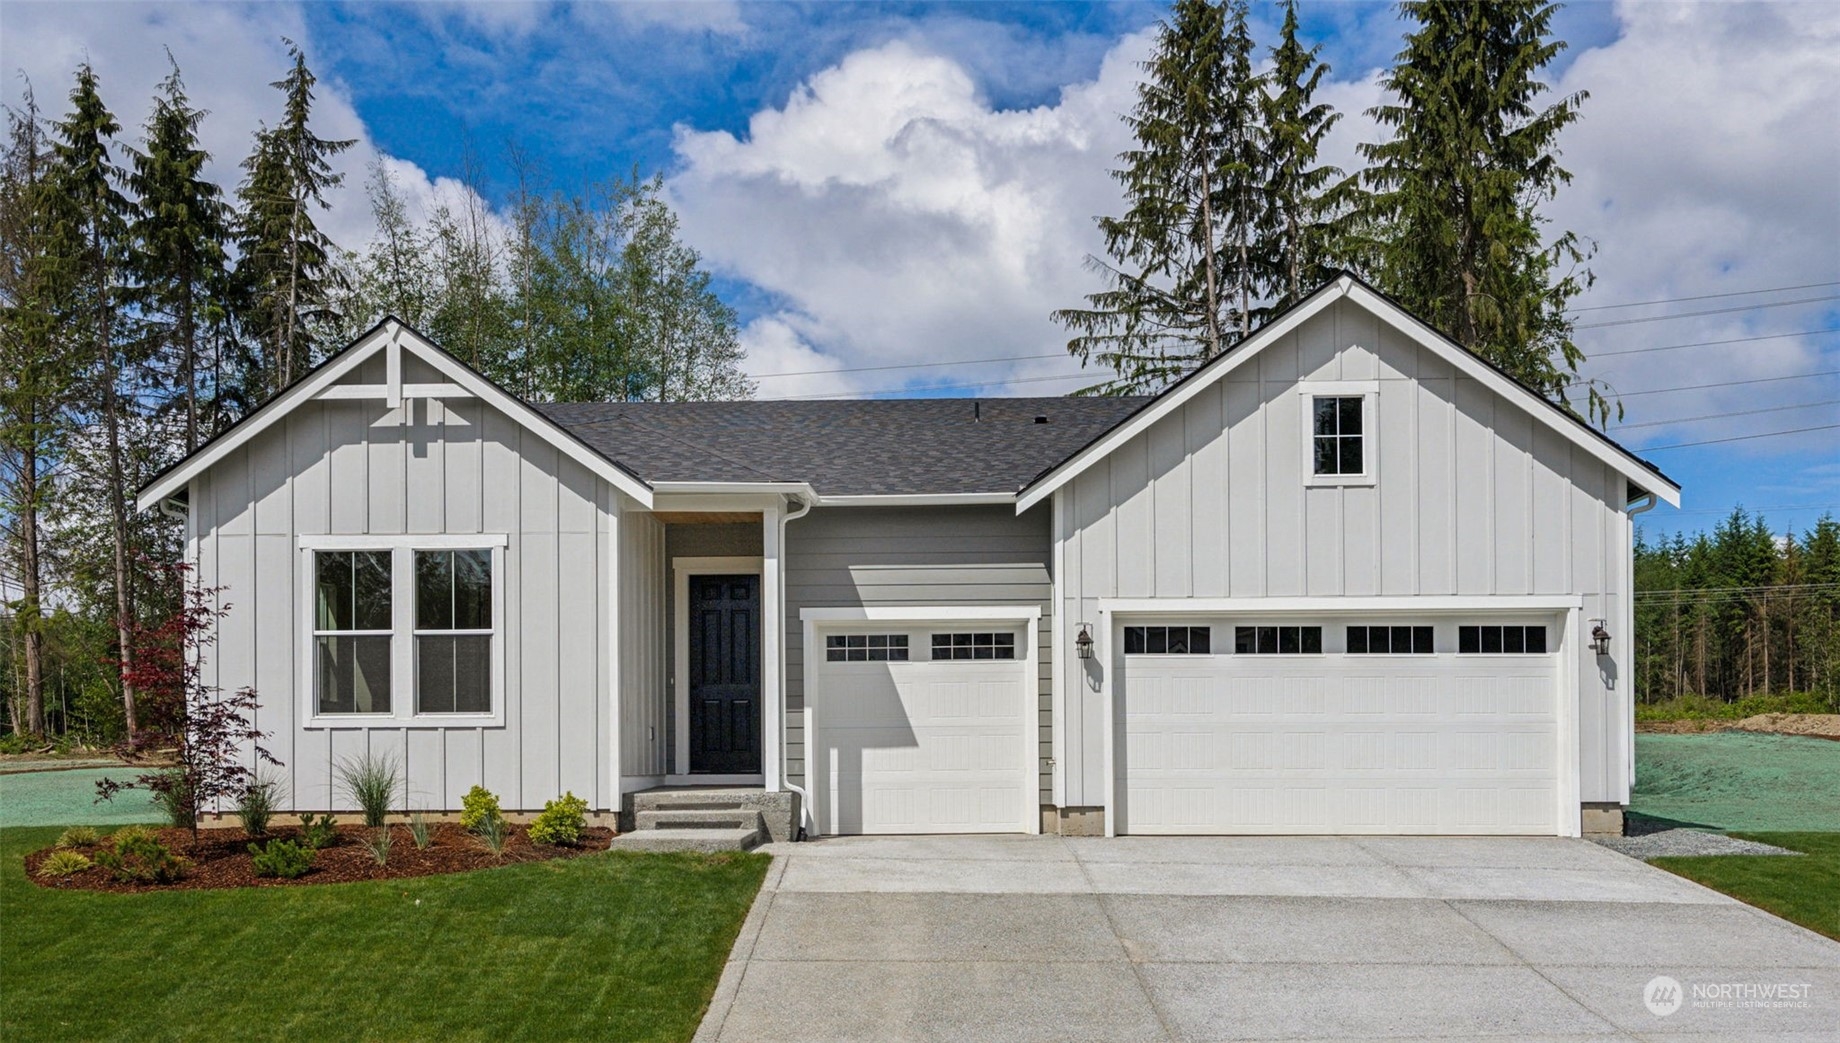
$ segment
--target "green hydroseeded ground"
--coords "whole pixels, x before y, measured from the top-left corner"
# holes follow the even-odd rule
[[[1636,739],[1636,780],[1630,808],[1639,815],[1720,830],[1779,831],[1840,831],[1840,742],[1820,738],[1729,732],[1697,734],[1637,734]]]
[[[23,876],[22,856],[55,840],[57,828],[0,829],[0,1038],[8,1043],[195,1040],[455,1040],[688,1040],[693,1035],[769,861],[761,854],[685,855],[604,854],[461,874],[372,883],[125,895],[41,889]]]
[[[50,770],[0,774],[0,827],[89,825],[104,826],[141,822],[156,823],[164,821],[164,814],[152,804],[145,790],[122,792],[109,802],[95,803],[95,782],[107,776],[126,783],[149,769],[119,766],[103,769]]]

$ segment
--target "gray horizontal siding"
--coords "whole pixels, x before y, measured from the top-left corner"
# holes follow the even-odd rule
[[[785,553],[788,774],[802,783],[805,768],[802,610],[809,608],[854,608],[880,605],[1035,606],[1042,612],[1038,636],[1040,747],[1038,765],[1043,803],[1049,802],[1052,730],[1050,664],[1051,541],[1049,509],[1042,507],[1019,516],[1008,505],[874,508],[820,508],[788,524]]]

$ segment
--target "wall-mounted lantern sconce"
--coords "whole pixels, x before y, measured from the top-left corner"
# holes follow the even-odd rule
[[[1591,648],[1597,656],[1608,656],[1611,636],[1605,627],[1605,619],[1594,619],[1589,621],[1592,625],[1591,636]]]
[[[1090,660],[1094,654],[1094,642],[1092,637],[1090,624],[1081,623],[1079,632],[1076,638],[1075,644],[1078,657],[1083,660]]]

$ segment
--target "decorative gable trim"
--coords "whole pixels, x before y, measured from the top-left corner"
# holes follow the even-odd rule
[[[1260,352],[1339,300],[1348,299],[1503,398],[1520,403],[1530,414],[1641,488],[1678,507],[1680,487],[1660,472],[1604,435],[1432,329],[1377,291],[1346,272],[1215,359],[1193,371],[1136,412],[1068,458],[1024,486],[1017,499],[1018,514],[1043,501],[1100,460],[1169,415]]]
[[[150,482],[137,496],[137,509],[144,512],[186,488],[192,480],[302,405],[316,399],[379,399],[394,409],[406,398],[476,398],[502,412],[645,507],[653,506],[653,490],[647,483],[623,467],[596,452],[552,420],[459,361],[408,326],[390,316],[268,402]],[[387,355],[385,385],[345,385],[338,382],[380,351]],[[406,351],[431,366],[448,379],[444,382],[425,384],[402,382],[402,354]]]

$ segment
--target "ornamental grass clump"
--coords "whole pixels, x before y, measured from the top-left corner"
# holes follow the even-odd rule
[[[483,846],[495,856],[502,857],[509,835],[509,827],[502,815],[492,814],[481,819],[478,825],[473,831]]]
[[[263,773],[250,781],[238,801],[237,814],[244,832],[251,837],[265,837],[274,811],[275,795],[278,785],[277,779]]]
[[[91,867],[92,861],[81,853],[68,850],[57,850],[50,855],[37,867],[36,874],[40,879],[60,879],[70,877]]]
[[[344,788],[363,813],[363,825],[374,828],[383,826],[396,797],[399,786],[399,766],[394,754],[367,754],[360,757],[340,762],[337,770]]]
[[[60,849],[70,849],[94,846],[101,841],[101,835],[95,828],[87,826],[74,826],[65,830],[55,842],[55,846]]]
[[[427,850],[432,844],[431,825],[425,813],[418,811],[409,816],[409,826],[410,834],[417,850]]]
[[[383,826],[376,829],[365,841],[365,846],[378,868],[387,866],[393,843],[393,833],[390,827]]]
[[[543,811],[529,827],[527,833],[533,843],[570,846],[577,844],[586,825],[585,819],[586,801],[573,795],[571,790],[559,798],[546,803]]]

